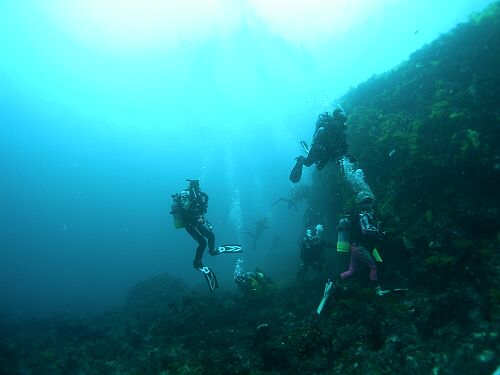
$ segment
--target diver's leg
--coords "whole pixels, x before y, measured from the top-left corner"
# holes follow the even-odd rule
[[[305,276],[306,273],[308,268],[306,264],[303,262],[302,262],[299,267],[299,269],[297,273],[297,280],[301,282],[304,280]]]
[[[342,273],[341,274],[341,279],[343,280],[349,278],[353,276],[357,270],[358,266],[358,254],[357,247],[352,245],[350,250],[351,254],[350,265],[348,270]]]
[[[206,226],[201,224],[197,225],[197,226],[198,231],[205,237],[207,238],[209,251],[211,254],[215,253],[215,234]]]
[[[317,147],[313,144],[311,148],[306,157],[302,156],[296,157],[296,162],[290,174],[289,178],[291,182],[296,183],[300,181],[302,174],[302,170],[304,165],[307,167],[311,166],[317,159]]]
[[[207,242],[200,232],[198,230],[196,226],[192,224],[189,224],[185,226],[186,231],[190,234],[193,239],[198,243],[198,247],[197,247],[193,264],[194,267],[197,268],[203,267],[202,259],[204,251],[207,245]]]
[[[315,271],[320,273],[324,271],[324,265],[320,262],[322,261],[318,260],[311,264],[311,268],[315,270]]]
[[[303,157],[299,157],[303,165],[307,167],[311,166],[314,163],[318,160],[319,156],[319,151],[320,151],[317,145],[313,144],[309,152],[305,158]]]
[[[361,262],[367,265],[370,269],[370,280],[374,281],[374,282],[378,281],[378,274],[376,262],[363,245],[358,245],[359,258]]]

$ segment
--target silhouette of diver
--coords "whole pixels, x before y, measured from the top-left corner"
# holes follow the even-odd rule
[[[298,205],[304,200],[308,198],[309,194],[309,186],[307,185],[300,185],[296,187],[292,187],[291,192],[290,198],[286,199],[287,198],[280,197],[277,201],[270,205],[272,207],[278,204],[279,202],[284,201],[288,202],[288,209],[294,208],[296,210],[298,209]]]
[[[257,246],[257,241],[264,231],[264,230],[269,229],[267,218],[264,217],[256,222],[254,232],[248,232],[250,231],[244,232],[249,235],[254,239],[254,243],[253,248],[255,250]]]

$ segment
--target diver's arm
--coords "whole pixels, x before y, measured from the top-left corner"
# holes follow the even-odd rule
[[[372,219],[370,215],[366,213],[364,213],[360,218],[360,223],[362,234],[367,236],[370,237],[376,237],[378,234],[378,229],[374,224]]]
[[[201,209],[203,214],[206,214],[208,210],[208,204],[209,198],[207,194],[203,192],[201,194]]]

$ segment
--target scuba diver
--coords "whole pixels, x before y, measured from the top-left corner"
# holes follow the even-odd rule
[[[376,247],[381,237],[380,224],[375,222],[374,199],[370,193],[364,192],[359,192],[356,198],[356,206],[353,213],[344,217],[339,221],[338,234],[337,251],[344,252],[350,251],[351,256],[349,269],[340,275],[342,280],[352,277],[357,271],[360,263],[367,265],[370,270],[369,278],[376,286],[376,293],[380,295],[385,294],[378,283],[378,274],[376,261],[381,262],[382,260],[378,252]]]
[[[376,262],[383,262],[376,247],[381,237],[384,233],[380,232],[380,223],[375,224],[374,203],[374,199],[372,194],[363,190],[356,196],[356,207],[350,215],[343,216],[339,222],[338,231],[337,252],[350,252],[351,256],[350,265],[348,270],[341,273],[340,278],[342,280],[352,277],[357,271],[360,262],[368,266],[370,270],[370,279],[375,286],[375,294],[381,296],[393,292],[403,292],[409,290],[406,288],[399,288],[384,290],[379,286]],[[316,311],[319,316],[332,293],[338,286],[332,279],[328,279],[325,285],[324,294]]]
[[[239,289],[245,296],[253,298],[264,296],[270,292],[276,290],[276,284],[268,277],[257,268],[256,267],[255,272],[244,271],[243,259],[238,259],[233,274],[235,282]]]
[[[324,229],[322,225],[318,224],[315,228],[315,233],[313,236],[312,230],[308,229],[305,236],[301,242],[300,240],[300,255],[302,262],[299,267],[297,278],[299,281],[303,281],[308,270],[313,269],[320,272],[323,272],[325,267],[325,261],[324,252],[325,248],[334,248],[335,245],[322,239]]]
[[[209,267],[204,266],[202,260],[204,252],[208,243],[209,254],[213,256],[223,253],[237,253],[242,252],[241,245],[226,245],[215,248],[215,236],[212,226],[205,217],[208,207],[208,195],[200,190],[199,180],[188,180],[190,182],[188,187],[179,193],[172,195],[173,200],[171,214],[173,214],[175,229],[185,228],[188,233],[198,244],[193,263],[194,268],[202,272],[208,284],[211,291],[218,287],[217,277]]]
[[[322,169],[332,160],[339,160],[348,154],[348,147],[346,137],[346,124],[347,118],[343,111],[337,108],[333,111],[331,115],[327,112],[319,116],[316,124],[316,128],[310,148],[306,142],[302,140],[301,145],[308,156],[305,157],[301,155],[296,158],[296,163],[291,172],[289,177],[291,182],[296,183],[300,181],[302,174],[303,165],[308,167],[315,163],[318,170]]]
[[[286,199],[281,197],[275,202],[270,206],[272,207],[278,204],[279,202],[284,201],[288,203],[288,209],[294,208],[296,210],[298,209],[298,205],[304,200],[308,198],[309,194],[309,186],[307,185],[300,185],[292,188],[290,198]]]
[[[254,232],[248,232],[250,231],[244,232],[249,235],[254,239],[253,249],[256,250],[257,242],[258,238],[260,238],[263,232],[267,229],[269,229],[268,222],[266,217],[264,217],[256,222]]]

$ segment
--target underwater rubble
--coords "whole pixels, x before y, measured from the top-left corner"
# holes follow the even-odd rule
[[[0,374],[274,374],[289,373],[330,374],[334,373],[359,374],[411,373],[464,374],[492,373],[500,346],[494,324],[479,314],[474,290],[458,290],[431,294],[415,290],[381,296],[374,295],[373,289],[360,282],[352,282],[337,286],[334,295],[319,317],[315,311],[323,293],[323,280],[310,280],[298,286],[280,289],[271,296],[249,299],[237,294],[228,293],[218,296],[187,291],[178,302],[165,305],[162,311],[145,305],[143,311],[125,308],[93,317],[60,316],[55,318],[22,323],[1,332],[8,345],[0,344]]]
[[[493,374],[500,366],[500,224],[500,144],[500,3],[496,3],[417,52],[390,72],[374,77],[346,94],[341,103],[349,115],[348,126],[350,148],[373,190],[387,235],[381,248],[384,260],[380,275],[385,286],[409,288],[405,291],[377,296],[361,276],[336,286],[333,295],[320,317],[314,312],[322,296],[325,280],[311,280],[295,285],[282,285],[270,296],[248,299],[239,294],[223,293],[212,295],[191,291],[179,280],[164,276],[148,280],[130,290],[125,307],[96,316],[82,317],[63,315],[48,319],[0,325],[0,374],[323,374]],[[310,210],[336,224],[351,195],[338,167],[330,166],[313,176]]]

